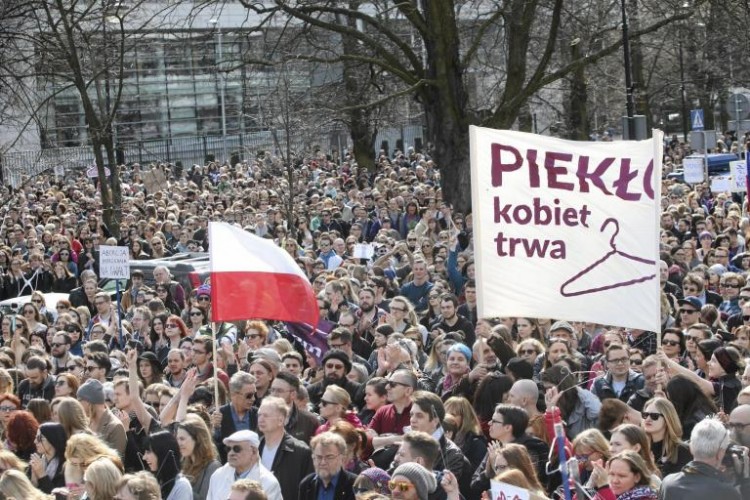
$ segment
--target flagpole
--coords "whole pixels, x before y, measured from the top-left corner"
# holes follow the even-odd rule
[[[217,366],[218,358],[217,353],[218,351],[217,344],[219,341],[217,326],[216,322],[212,322],[212,330],[214,333],[214,338],[212,344],[213,367],[214,389],[214,397],[215,407],[218,409],[220,405],[219,402],[219,390],[218,385],[219,381],[218,376],[218,364]]]

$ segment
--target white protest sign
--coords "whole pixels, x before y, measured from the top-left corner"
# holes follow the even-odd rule
[[[491,480],[491,500],[529,500],[531,497],[529,490],[511,485],[507,483]]]
[[[685,158],[683,161],[683,167],[684,181],[691,184],[703,182],[705,179],[705,173],[704,160],[701,158]]]
[[[731,176],[727,174],[723,175],[715,176],[711,178],[710,187],[711,192],[718,193],[725,193],[731,190],[732,184]]]
[[[371,259],[374,254],[374,248],[369,244],[356,244],[354,248],[353,257],[359,259]]]
[[[100,259],[100,277],[104,278],[119,279],[130,279],[129,252],[128,247],[106,246],[103,245],[99,247]]]
[[[590,322],[655,331],[660,330],[659,235],[661,184],[661,131],[654,131],[652,140],[619,142],[576,142],[518,132],[471,127],[471,174],[478,309],[479,317],[541,317]]]
[[[730,162],[731,185],[729,189],[733,192],[746,192],[747,166],[744,160]]]
[[[62,165],[58,165],[54,167],[54,175],[57,177],[63,177],[64,175],[64,168]]]

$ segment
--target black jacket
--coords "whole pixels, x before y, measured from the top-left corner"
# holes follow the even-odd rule
[[[679,472],[671,474],[664,478],[658,496],[660,500],[687,500],[707,498],[712,498],[724,500],[740,500],[741,496],[738,490],[732,486],[718,470],[702,462],[691,461]]]
[[[310,448],[303,442],[286,433],[280,443],[272,464],[271,471],[277,479],[281,487],[282,497],[286,500],[297,500],[299,496],[299,490],[302,479],[314,472],[311,452]],[[258,451],[262,454],[265,446],[265,439],[262,437]]]
[[[353,484],[357,476],[342,469],[339,474],[338,481],[334,495],[334,500],[355,500],[353,489]],[[299,500],[317,500],[318,496],[318,488],[320,484],[315,473],[311,473],[303,479],[299,487]]]
[[[218,408],[222,415],[221,427],[218,431],[214,430],[213,437],[221,458],[221,463],[226,463],[228,451],[222,441],[237,431],[232,415],[230,407],[231,403],[228,403]],[[257,432],[257,408],[253,407],[249,410],[250,417],[249,415],[250,430]]]

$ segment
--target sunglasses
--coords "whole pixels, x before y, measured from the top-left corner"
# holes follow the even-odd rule
[[[413,486],[411,482],[405,481],[401,481],[389,480],[388,485],[390,491],[397,491],[404,492],[409,491]]]
[[[243,452],[244,450],[242,446],[240,445],[233,445],[229,447],[228,448],[228,452],[238,453],[236,454],[238,454]]]
[[[631,364],[637,366],[638,366],[642,365],[643,361],[642,359],[635,358],[631,358],[630,361]]]
[[[679,346],[680,344],[680,342],[679,341],[667,340],[663,340],[662,343],[662,345],[673,346]]]
[[[403,383],[396,381],[392,381],[390,380],[386,382],[386,387],[392,387],[399,386],[408,387],[412,387],[408,384]]]
[[[192,311],[191,313],[190,311],[190,316],[202,316],[203,314],[202,312],[198,311]]]
[[[333,402],[332,402],[321,399],[320,404],[320,406],[321,408],[329,405],[333,405],[338,404]]]
[[[210,297],[208,296],[201,296],[196,298],[198,299],[196,300],[201,301],[210,301]]]
[[[536,355],[537,353],[535,349],[522,349],[518,351],[520,355]]]
[[[60,347],[66,345],[65,343],[58,343],[52,342],[54,343],[50,343],[50,346],[54,348],[55,347]]]
[[[657,412],[649,412],[643,411],[641,412],[643,420],[648,419],[649,419],[653,421],[658,421],[663,415]]]
[[[694,314],[698,312],[697,310],[680,309],[679,312],[681,314]]]
[[[167,328],[178,328],[178,325],[174,323],[168,323],[164,326]]]

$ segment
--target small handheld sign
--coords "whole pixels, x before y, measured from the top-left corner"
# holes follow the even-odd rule
[[[123,347],[123,338],[120,309],[121,302],[120,279],[128,280],[130,276],[129,251],[128,247],[106,246],[102,245],[99,249],[100,255],[100,277],[105,278],[116,279],[116,296],[118,316],[119,346]]]

